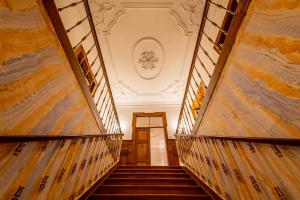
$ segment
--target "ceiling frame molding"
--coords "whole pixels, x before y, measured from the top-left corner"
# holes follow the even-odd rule
[[[170,9],[170,10],[169,14],[173,16],[176,20],[177,21],[177,25],[184,31],[185,35],[185,36],[189,36],[194,32],[191,30],[189,30],[188,26],[184,22],[178,13],[178,11],[177,13],[174,9]]]
[[[180,72],[176,80],[169,80],[165,85],[164,83],[163,88],[149,93],[135,90],[133,85],[127,85],[120,77],[113,58],[111,49],[109,39],[115,26],[122,21],[120,17],[127,16],[127,11],[134,9],[164,9],[166,14],[168,14],[181,33],[180,35],[188,38],[185,48],[185,52],[187,52],[193,40],[195,34],[197,34],[199,27],[190,23],[190,13],[183,9],[182,4],[183,0],[147,0],[143,2],[136,0],[132,1],[126,0],[106,0],[113,4],[110,10],[103,10],[104,18],[103,23],[97,24],[96,26],[98,39],[102,38],[103,44],[108,51],[107,56],[109,56],[108,62],[112,69],[111,71],[115,80],[113,80],[111,86],[112,86],[117,105],[133,105],[142,104],[153,105],[180,104],[182,99],[178,96],[184,91],[185,79],[183,75],[186,71],[184,68],[187,62],[187,53],[185,53],[182,63],[179,63],[180,68]],[[91,10],[95,12],[102,9],[95,7]],[[101,2],[97,0],[88,0],[93,2]],[[99,4],[95,3],[96,7]],[[147,35],[143,36],[147,38]]]
[[[169,8],[173,6],[174,5],[174,1],[165,2],[159,1],[140,2],[140,1],[133,2],[129,2],[124,1],[120,3],[120,4],[126,8]]]
[[[97,9],[97,11],[103,12],[101,16],[103,18],[99,24],[96,24],[96,26],[101,26],[97,29],[102,31],[105,35],[110,35],[113,28],[117,23],[119,18],[126,13],[126,9],[130,9],[135,8],[139,9],[154,8],[161,8],[170,9],[169,14],[173,16],[177,22],[178,26],[184,30],[185,36],[190,36],[191,34],[199,29],[199,25],[195,25],[194,23],[191,23],[191,13],[184,9],[183,8],[183,3],[178,2],[173,0],[166,1],[155,1],[151,0],[142,2],[138,1],[132,2],[134,1],[126,1],[114,2],[114,0],[110,0],[112,5],[109,10],[102,9]],[[97,0],[90,0],[91,4],[94,4],[94,6],[100,6]],[[107,13],[107,11],[113,12],[109,18]],[[95,21],[100,21],[96,19]],[[201,2],[201,0],[198,1]],[[92,17],[95,18],[95,16]]]
[[[107,35],[110,35],[113,28],[117,23],[119,19],[121,16],[126,14],[126,13],[125,9],[120,9],[122,10],[117,11],[114,16],[112,20],[108,23],[106,30],[102,31]]]

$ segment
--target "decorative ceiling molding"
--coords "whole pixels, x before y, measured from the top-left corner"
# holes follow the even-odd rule
[[[93,19],[95,23],[96,27],[98,25],[105,24],[105,15],[107,11],[111,11],[117,5],[112,1],[114,0],[105,0],[107,1],[100,0],[102,1],[95,0],[91,0],[88,2],[92,5],[91,6],[93,13]]]
[[[111,85],[113,89],[114,88],[113,92],[115,97],[116,102],[122,101],[126,100],[126,101],[130,100],[134,100],[136,97],[138,93],[138,92],[134,90],[129,86],[124,83],[125,82],[120,81],[119,80],[117,84],[112,83]]]
[[[148,103],[163,104],[166,102],[174,104],[179,104],[182,100],[183,95],[185,87],[185,81],[174,80],[174,81],[158,92],[154,93],[141,93],[133,89],[128,85],[127,85],[122,81],[120,81],[116,84],[112,83],[112,88],[116,89],[114,90],[113,90],[115,98],[117,105],[130,105],[134,102],[141,102],[146,98],[147,100],[150,95],[153,99],[160,99],[156,101],[148,101]]]
[[[175,99],[180,102],[182,100],[186,83],[185,81],[174,80],[174,81],[165,88],[160,91],[161,97],[167,99]]]
[[[185,36],[187,36],[191,35],[193,31],[188,29],[188,27],[182,20],[180,16],[176,11],[171,9],[169,13],[171,15],[176,19],[177,23],[178,26],[181,27],[185,34]]]
[[[145,51],[143,52],[142,52],[138,61],[141,65],[141,67],[147,70],[149,69],[152,70],[154,68],[156,68],[156,64],[158,63],[159,59],[155,54],[153,51]]]
[[[177,22],[177,25],[183,29],[186,36],[190,35],[194,32],[198,30],[200,24],[201,18],[201,12],[203,12],[204,6],[204,0],[175,0],[163,1],[165,0],[155,1],[151,0],[140,2],[142,1],[137,1],[107,0],[89,0],[91,7],[93,18],[95,22],[95,26],[98,31],[102,31],[105,35],[110,35],[113,28],[117,23],[119,18],[124,14],[126,14],[126,9],[135,8],[145,9],[146,8],[169,8],[170,10],[169,14],[172,15]]]
[[[126,8],[169,8],[173,6],[174,4],[175,3],[171,0],[172,1],[158,1],[150,0],[152,1],[144,2],[137,1],[135,2],[131,2],[133,1],[127,2],[125,1],[121,2],[121,5]]]
[[[160,73],[163,67],[164,61],[164,50],[162,45],[161,42],[156,39],[152,37],[145,37],[140,39],[134,44],[134,46],[132,52],[132,62],[138,75],[142,78],[148,80],[156,78]],[[154,57],[144,57],[151,54],[152,51]],[[148,64],[153,64],[153,68],[152,66],[150,66],[150,70]]]
[[[117,23],[119,18],[123,15],[127,13],[126,12],[123,8],[122,10],[117,11],[114,16],[112,20],[108,23],[106,30],[104,32],[105,34],[110,35],[113,28]]]
[[[190,22],[191,24],[196,26],[200,26],[201,18],[202,18],[201,13],[203,12],[205,4],[205,0],[181,0],[180,5],[190,16]]]
[[[197,16],[202,16],[200,8],[193,10],[196,1],[198,6],[202,0],[192,0],[191,5],[189,0],[89,0],[92,14],[99,41],[104,52],[104,59],[106,66],[109,66],[108,73],[111,84],[112,91],[117,105],[157,105],[180,104],[186,83],[186,74],[190,65],[190,56],[194,49],[194,45],[199,27],[196,21],[193,17],[193,13],[198,13]],[[166,30],[161,24],[159,29],[151,23],[151,28],[155,30],[154,34],[150,32],[137,32],[136,37],[134,32],[123,41],[117,39],[118,43],[114,42],[116,38],[122,38],[122,30],[124,30],[124,23],[128,23],[128,19],[133,20],[137,18],[130,18],[134,12],[142,13],[146,11],[147,20],[151,19],[152,11],[161,15],[169,22]],[[156,42],[163,53],[161,55],[152,49],[141,49],[134,58],[134,50],[139,42],[148,38]],[[167,37],[159,33],[170,29],[170,33],[176,33],[169,36],[172,37],[177,37],[179,42],[175,47],[180,50],[180,56],[170,59],[173,45],[169,45]],[[154,80],[162,81],[158,88],[156,83],[155,88],[151,87],[152,83],[147,77],[142,77],[138,72],[136,76],[134,70],[138,67],[147,72],[159,69],[159,73],[151,78],[160,77]],[[139,61],[144,51],[146,56],[141,61],[149,64],[143,68],[140,63],[137,67],[133,61],[135,60]],[[159,61],[167,62],[158,67]],[[141,18],[137,20],[143,21],[143,13]],[[149,35],[156,37],[142,37]],[[126,57],[122,56],[119,58],[120,55],[126,55]],[[161,43],[161,41],[164,45],[164,49]],[[177,68],[171,67],[176,65]],[[170,18],[166,18],[169,14]],[[151,65],[151,58],[153,63]],[[120,30],[118,24],[120,24]]]

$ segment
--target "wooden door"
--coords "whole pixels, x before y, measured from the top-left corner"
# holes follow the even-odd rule
[[[134,135],[135,153],[136,156],[135,157],[136,165],[150,165],[150,129],[148,128],[135,128]]]

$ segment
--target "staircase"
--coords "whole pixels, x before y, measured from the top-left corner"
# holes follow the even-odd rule
[[[99,186],[94,190],[93,194],[89,196],[89,200],[155,200],[162,199],[167,200],[209,200],[211,199],[205,191],[196,183],[194,179],[189,176],[180,166],[118,166],[108,178]]]

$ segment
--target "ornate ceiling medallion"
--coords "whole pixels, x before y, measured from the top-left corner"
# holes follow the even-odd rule
[[[158,76],[161,71],[163,66],[164,54],[162,46],[160,42],[154,38],[150,37],[144,37],[146,38],[142,38],[135,43],[132,54],[133,63],[137,73],[141,78],[149,80],[154,78]]]
[[[142,68],[147,69],[151,69],[155,68],[157,63],[158,63],[159,59],[158,59],[153,51],[145,51],[141,53],[141,55],[139,59],[139,63],[140,63]]]

